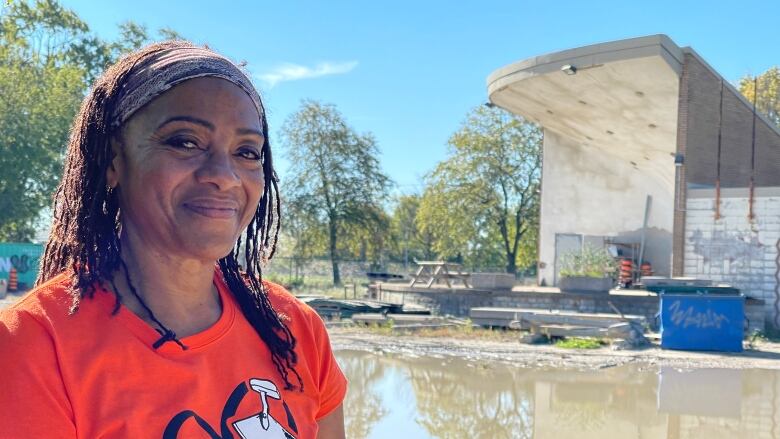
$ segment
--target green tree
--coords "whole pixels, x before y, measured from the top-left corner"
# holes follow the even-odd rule
[[[74,12],[61,6],[56,0],[40,0],[33,2],[11,2],[0,19],[0,62],[9,62],[9,60],[21,60],[37,66],[78,66],[84,70],[84,79],[87,85],[110,63],[119,55],[119,43],[107,43],[90,33],[88,25]]]
[[[11,241],[28,241],[35,235],[35,222],[40,211],[50,204],[50,197],[58,182],[65,143],[68,136],[68,130],[82,96],[83,88],[83,71],[77,67],[34,66],[21,62],[0,64],[0,240]]]
[[[771,68],[756,77],[747,75],[739,80],[739,90],[751,103],[755,97],[755,86],[757,81],[758,89],[758,95],[756,101],[757,111],[766,115],[768,119],[778,126],[780,126],[780,67],[776,66]]]
[[[279,256],[291,258],[293,265],[293,276],[294,281],[303,283],[307,264],[315,257],[325,253],[327,245],[324,239],[326,232],[322,224],[317,222],[313,216],[307,214],[305,210],[307,206],[299,200],[291,200],[284,198],[281,211],[285,213],[282,218],[281,239],[279,247],[281,251]]]
[[[356,218],[345,225],[342,237],[344,254],[351,258],[355,258],[363,262],[369,262],[371,271],[378,271],[385,265],[392,237],[390,229],[390,217],[379,205],[366,205],[361,216]]]
[[[4,62],[8,60],[22,60],[38,65],[69,63],[73,61],[74,48],[79,41],[88,37],[88,26],[73,12],[62,7],[58,2],[51,0],[41,0],[33,3],[23,2],[10,2],[0,17],[0,53]]]
[[[158,33],[162,39],[169,40],[183,40],[184,38],[182,35],[173,29],[168,27],[164,27],[160,29],[159,28]]]
[[[309,217],[311,222],[324,225],[327,234],[328,252],[332,265],[334,285],[340,285],[339,259],[341,251],[340,238],[351,226],[370,223],[386,198],[391,181],[381,170],[378,159],[379,152],[374,137],[369,134],[358,134],[350,127],[334,106],[313,101],[304,101],[298,111],[290,116],[282,128],[283,144],[291,164],[289,171],[289,180],[284,183],[283,191],[289,201],[299,207],[295,212]]]
[[[519,260],[520,256],[527,256],[527,249],[534,244],[528,241],[535,237],[538,220],[539,189],[540,185],[542,132],[537,126],[500,109],[480,106],[471,111],[461,128],[449,139],[449,157],[437,165],[434,171],[427,176],[427,185],[417,217],[422,230],[432,233],[435,238],[434,248],[441,255],[449,258],[465,255],[473,261],[490,261],[499,253],[507,272],[516,273],[519,262],[525,266],[530,260]]]
[[[103,69],[122,54],[149,42],[146,27],[130,22],[120,25],[121,37],[117,42],[105,42],[91,33],[87,24],[74,13],[53,0],[39,0],[34,2],[18,1],[6,3],[0,14],[0,240],[27,241],[34,236],[36,223],[43,208],[50,204],[50,196],[57,184],[70,125],[88,86]],[[159,32],[173,35],[173,31],[166,29]]]
[[[419,227],[418,213],[422,196],[415,194],[399,196],[393,209],[391,219],[391,228],[394,246],[394,256],[399,260],[403,261],[405,265],[414,260],[430,260],[435,258],[436,254],[433,247],[434,237],[432,233]]]
[[[61,163],[70,125],[86,87],[84,66],[73,63],[73,43],[84,37],[88,27],[75,15],[52,1],[43,1],[32,4],[21,2],[10,3],[0,18],[0,240],[13,241],[28,241],[34,236],[36,220],[41,210],[50,203],[50,196],[56,186],[61,169]]]

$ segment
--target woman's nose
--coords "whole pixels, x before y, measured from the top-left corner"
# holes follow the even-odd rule
[[[200,182],[213,184],[220,190],[226,190],[240,185],[240,177],[230,154],[218,151],[210,151],[202,164],[196,173],[196,179]]]

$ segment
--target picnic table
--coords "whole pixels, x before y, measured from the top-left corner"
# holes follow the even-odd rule
[[[411,287],[424,283],[426,288],[430,288],[433,284],[443,280],[449,288],[453,288],[450,280],[462,282],[466,288],[472,288],[468,282],[471,273],[462,271],[462,264],[440,261],[415,261],[419,267],[416,273],[412,275],[412,279],[409,285]]]

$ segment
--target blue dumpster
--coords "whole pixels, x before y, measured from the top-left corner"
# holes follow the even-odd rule
[[[719,291],[715,295],[700,291],[674,292],[674,288],[669,288],[660,295],[661,335],[661,347],[670,349],[741,352],[744,333],[744,307],[745,297],[736,288],[729,292]]]

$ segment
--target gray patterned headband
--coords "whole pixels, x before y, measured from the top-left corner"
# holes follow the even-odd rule
[[[262,120],[264,116],[260,96],[246,75],[230,60],[208,49],[189,45],[182,45],[162,50],[140,61],[131,69],[119,94],[110,119],[111,128],[118,128],[137,111],[155,98],[176,85],[190,79],[201,77],[215,77],[227,80],[244,90],[252,100]]]

